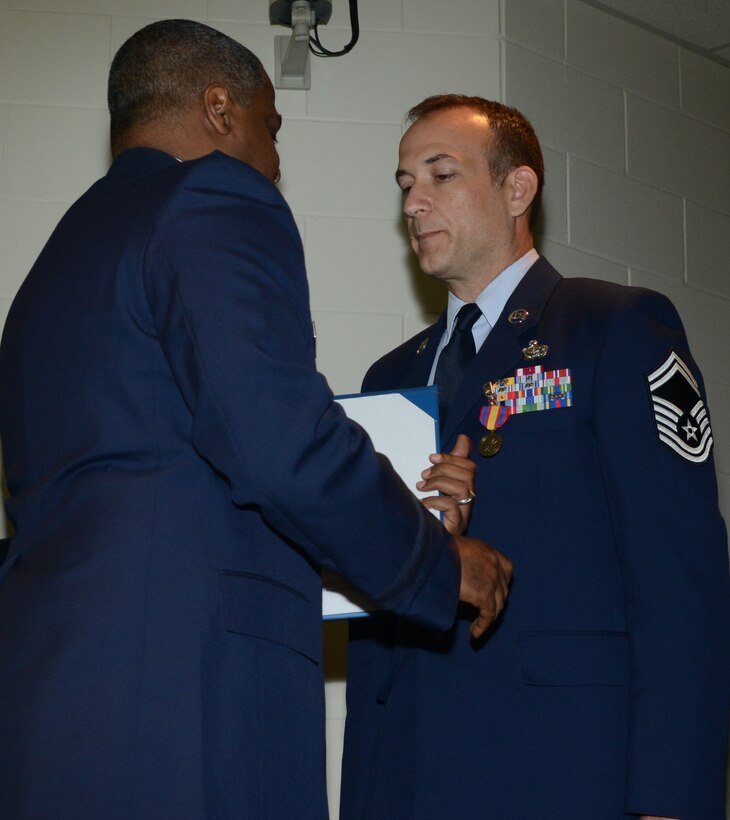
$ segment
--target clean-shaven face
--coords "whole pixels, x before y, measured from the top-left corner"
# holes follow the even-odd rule
[[[241,106],[234,102],[232,108],[236,129],[236,139],[233,147],[229,149],[230,154],[248,164],[273,181],[277,181],[279,174],[279,157],[276,145],[276,136],[281,124],[281,118],[275,106],[275,93],[271,82],[267,81],[263,87],[254,94],[249,105]]]
[[[503,258],[509,255],[514,236],[514,225],[507,208],[507,194],[493,185],[485,152],[491,136],[487,117],[474,109],[459,107],[432,113],[415,122],[401,139],[396,180],[403,193],[403,208],[413,249],[424,272],[445,281],[452,290],[463,291],[465,285],[471,292],[477,284],[480,290],[500,272]]]

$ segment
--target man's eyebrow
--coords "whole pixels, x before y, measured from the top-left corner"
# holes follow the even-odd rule
[[[429,165],[433,164],[443,159],[450,159],[454,160],[456,158],[446,153],[440,153],[428,158],[424,162],[424,164]]]
[[[446,153],[440,153],[427,158],[423,162],[424,165],[431,165],[441,160],[446,159],[455,160],[455,157]],[[396,181],[400,179],[403,176],[409,175],[409,172],[402,169],[398,169],[395,174]]]

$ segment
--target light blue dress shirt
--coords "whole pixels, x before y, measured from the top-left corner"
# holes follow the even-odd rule
[[[472,331],[476,350],[478,351],[501,314],[510,296],[526,273],[540,256],[533,247],[523,256],[499,274],[477,297],[476,302],[483,314],[473,326]],[[458,312],[466,303],[449,291],[448,299],[446,329],[439,343],[429,378],[428,384],[433,385],[439,356],[451,337]]]

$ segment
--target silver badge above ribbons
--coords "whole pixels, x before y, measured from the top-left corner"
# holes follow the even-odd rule
[[[537,340],[531,340],[526,348],[522,349],[523,357],[527,360],[533,360],[543,358],[547,355],[549,349],[548,345],[539,343]]]

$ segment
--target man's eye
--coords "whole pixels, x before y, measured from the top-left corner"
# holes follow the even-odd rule
[[[442,174],[438,174],[434,177],[437,182],[444,182],[448,181],[454,177],[454,173],[446,173]]]

